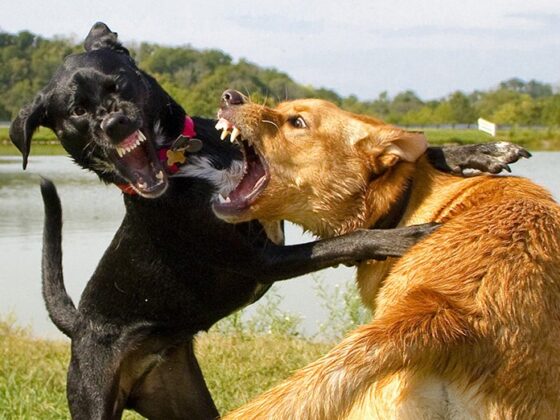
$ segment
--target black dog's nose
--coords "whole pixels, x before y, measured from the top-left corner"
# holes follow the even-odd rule
[[[222,94],[221,103],[222,106],[241,105],[247,102],[247,98],[244,95],[237,91],[232,89],[228,89]]]
[[[112,141],[112,142],[116,144],[120,142],[125,138],[131,134],[137,129],[136,125],[129,117],[124,114],[120,112],[115,112],[110,114],[104,118],[101,124],[102,129]]]

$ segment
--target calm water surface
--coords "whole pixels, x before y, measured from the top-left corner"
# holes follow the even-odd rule
[[[22,171],[20,157],[0,157],[0,318],[13,313],[19,324],[29,325],[36,336],[59,338],[63,335],[50,323],[41,297],[40,270],[43,211],[39,188],[40,176],[49,177],[57,184],[64,211],[63,256],[65,283],[72,298],[77,302],[81,292],[105,249],[116,231],[124,214],[124,207],[120,191],[115,187],[101,184],[95,175],[79,169],[69,158],[61,156],[40,157],[31,157],[26,171]],[[282,309],[304,316],[303,329],[310,334],[315,333],[325,314],[315,291],[315,281],[310,275],[301,278],[279,283],[273,287],[283,296]],[[556,199],[560,199],[560,152],[543,152],[534,154],[533,158],[513,165],[514,174],[528,177],[552,191]],[[316,278],[332,287],[351,281],[354,274],[354,269],[344,267],[321,271]],[[288,224],[286,235],[289,244],[310,240],[311,236],[304,236],[299,228]]]

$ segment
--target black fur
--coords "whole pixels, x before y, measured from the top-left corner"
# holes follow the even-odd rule
[[[359,231],[342,237],[289,247],[273,245],[257,222],[230,226],[213,216],[210,203],[216,187],[203,179],[163,177],[160,185],[155,175],[161,167],[155,149],[171,144],[182,131],[185,112],[150,76],[138,69],[126,50],[105,24],[97,23],[85,41],[86,52],[68,57],[33,103],[25,107],[11,125],[10,136],[21,152],[26,167],[33,133],[39,125],[50,127],[73,159],[84,168],[94,170],[104,182],[133,185],[140,195],[125,195],[126,216],[86,287],[77,310],[64,289],[61,259],[61,207],[54,185],[45,179],[41,186],[45,208],[43,264],[43,292],[49,314],[57,327],[72,339],[72,355],[68,374],[67,391],[71,414],[74,419],[119,419],[124,408],[131,408],[152,419],[211,419],[218,415],[193,353],[193,335],[208,328],[218,320],[261,297],[271,283],[340,263],[350,263],[359,259],[400,255],[432,227],[416,227],[386,231]],[[196,130],[204,146],[199,156],[208,158],[216,170],[228,168],[241,154],[227,142],[220,141],[212,120],[195,118]],[[140,129],[148,137],[139,160],[143,165],[140,175],[117,158],[116,147]],[[454,149],[435,157],[437,164],[453,157]],[[141,186],[145,176],[151,181],[147,189]]]

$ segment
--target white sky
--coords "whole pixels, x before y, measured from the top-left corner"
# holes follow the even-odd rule
[[[513,77],[560,84],[560,0],[390,0],[328,1],[304,0],[251,1],[235,0],[223,1],[199,0],[169,1],[129,0],[120,2],[100,0],[5,0],[1,6],[0,29],[13,33],[25,29],[45,36],[70,35],[82,40],[94,22],[103,21],[125,41],[145,41],[171,45],[189,44],[196,48],[219,48],[237,59],[243,58],[262,66],[273,67],[286,72],[298,82],[333,89],[342,95],[354,94],[363,99],[372,99],[385,89],[393,95],[406,89],[412,89],[425,99],[438,98],[458,89],[466,91],[491,88],[501,81]]]

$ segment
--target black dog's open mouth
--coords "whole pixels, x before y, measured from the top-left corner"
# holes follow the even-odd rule
[[[146,198],[154,198],[158,197],[164,193],[168,186],[168,178],[160,162],[155,153],[146,140],[146,136],[139,130],[136,131],[119,143],[111,153],[111,157],[117,168],[120,174],[138,194]]]
[[[230,141],[238,143],[241,147],[244,158],[243,176],[237,185],[226,197],[219,195],[217,200],[213,204],[214,211],[225,216],[235,216],[247,210],[256,200],[266,187],[269,181],[270,177],[268,166],[265,160],[261,154],[251,141],[243,136],[241,130],[225,119],[221,118],[215,127],[219,130],[223,130],[221,137],[223,141],[230,134]]]

